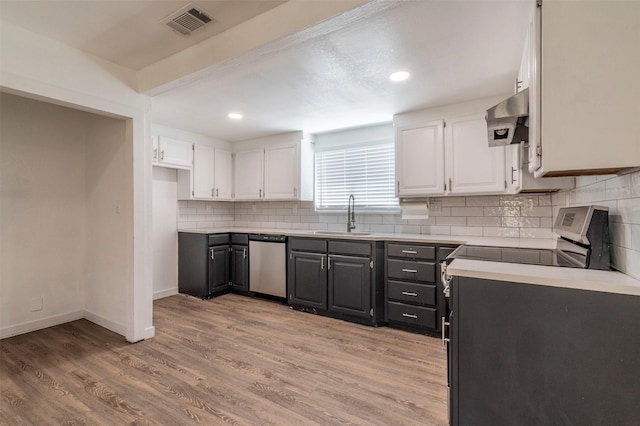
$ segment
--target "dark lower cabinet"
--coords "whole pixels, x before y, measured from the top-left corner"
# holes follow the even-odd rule
[[[179,232],[178,237],[178,288],[180,293],[186,294],[205,299],[228,290],[229,286],[229,234],[206,234],[183,232]]]
[[[378,325],[383,320],[384,302],[382,271],[383,246],[381,242],[370,242],[347,240],[329,240],[301,238],[289,238],[289,259],[288,268],[289,304],[296,309],[312,312],[369,325]]]
[[[248,246],[244,245],[231,245],[231,286],[234,291],[245,292],[249,292],[249,273],[248,250]]]
[[[451,284],[451,349],[449,363],[451,382],[451,425],[640,425],[640,296],[628,295],[462,277],[455,277]]]
[[[329,259],[328,298],[328,310],[332,311],[365,318],[369,318],[372,314],[371,299],[371,262],[369,258],[364,258],[351,256],[331,255]]]
[[[327,310],[327,290],[326,255],[317,253],[293,252],[290,254],[288,276],[289,284],[289,303],[311,308],[323,310]]]
[[[221,246],[209,247],[210,254],[209,265],[209,295],[212,296],[228,290],[230,281],[229,278],[229,245],[225,245]]]

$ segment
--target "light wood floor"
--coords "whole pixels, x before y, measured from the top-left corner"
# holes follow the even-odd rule
[[[230,294],[206,301],[179,295],[154,302],[155,338],[134,344],[126,343],[123,338],[85,320],[81,320],[0,341],[0,424],[16,425],[25,424],[163,424],[300,425],[356,424],[361,425],[426,425],[446,423],[446,353],[439,339],[383,327],[374,328],[294,311],[285,305],[259,299]]]

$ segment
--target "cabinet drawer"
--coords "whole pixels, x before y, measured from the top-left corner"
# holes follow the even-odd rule
[[[231,240],[232,244],[247,245],[248,245],[248,238],[249,238],[248,234],[232,234],[231,236]]]
[[[401,323],[406,325],[424,327],[433,329],[437,329],[437,310],[434,308],[416,306],[395,302],[387,302],[387,318],[389,322]]]
[[[396,257],[414,259],[435,260],[435,247],[431,246],[427,246],[404,244],[399,244],[391,243],[387,245],[387,257]]]
[[[387,297],[390,299],[428,305],[436,305],[436,285],[423,284],[419,284],[396,281],[388,280],[388,292]]]
[[[423,262],[407,261],[392,259],[387,259],[387,277],[403,280],[426,282],[432,283],[435,282],[435,263],[431,262]]]
[[[294,238],[289,238],[289,245],[290,249],[295,251],[316,252],[320,252],[324,253],[327,249],[327,241],[322,239],[316,239]]]
[[[371,244],[369,243],[346,241],[328,241],[328,247],[329,253],[334,254],[354,255],[359,256],[364,256],[369,257],[371,254]]]
[[[220,245],[228,244],[230,240],[229,235],[230,234],[211,234],[209,235],[208,236],[208,244],[209,246]]]

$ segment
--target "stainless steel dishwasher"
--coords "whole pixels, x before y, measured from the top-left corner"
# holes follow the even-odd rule
[[[251,234],[249,237],[249,291],[261,294],[284,298],[286,298],[286,236],[282,235],[273,235]]]

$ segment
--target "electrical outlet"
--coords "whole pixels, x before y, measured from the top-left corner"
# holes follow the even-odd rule
[[[41,311],[43,307],[43,300],[42,296],[38,296],[40,297],[33,297],[30,302],[30,311],[33,312],[37,311]]]
[[[442,207],[441,201],[437,200],[433,200],[435,201],[430,201],[429,206],[429,210],[432,212],[440,212]]]

